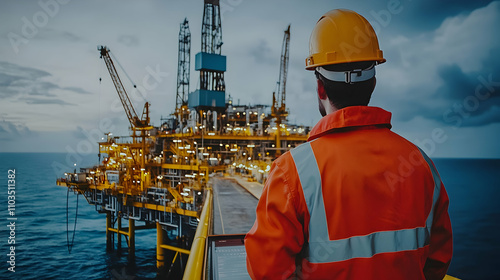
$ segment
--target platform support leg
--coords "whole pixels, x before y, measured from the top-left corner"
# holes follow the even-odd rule
[[[117,245],[118,249],[121,249],[121,241],[122,237],[120,233],[120,232],[122,229],[121,225],[122,219],[120,214],[119,213],[117,220],[117,230],[118,228],[117,237],[118,241]]]
[[[113,248],[112,235],[111,237],[112,233],[109,229],[111,228],[111,213],[112,212],[108,211],[106,213],[106,244],[107,250],[112,250]]]
[[[164,265],[165,249],[160,246],[163,245],[163,230],[161,224],[158,223],[160,222],[156,222],[157,234],[157,268],[162,268]]]
[[[134,220],[129,217],[129,255],[133,257],[134,257],[135,253],[135,220]]]

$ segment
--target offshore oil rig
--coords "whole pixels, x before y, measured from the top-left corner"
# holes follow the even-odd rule
[[[168,119],[163,119],[160,128],[150,125],[149,109],[151,104],[145,103],[141,117],[137,113],[118,74],[108,48],[104,45],[97,48],[106,65],[130,124],[131,136],[117,137],[108,132],[104,141],[99,143],[99,154],[103,159],[101,164],[70,173],[65,173],[65,177],[57,180],[57,184],[84,196],[89,204],[95,205],[97,211],[106,215],[106,237],[108,250],[121,245],[122,237],[126,240],[130,256],[135,254],[135,230],[157,228],[157,267],[160,269],[176,262],[187,263],[188,269],[181,265],[182,270],[195,270],[195,275],[201,275],[201,260],[205,254],[205,239],[211,233],[211,210],[212,204],[211,177],[223,174],[244,174],[248,180],[265,181],[273,160],[282,153],[306,141],[309,127],[292,125],[287,122],[286,87],[290,39],[290,25],[284,32],[277,90],[273,92],[271,105],[235,105],[230,96],[226,96],[224,74],[226,70],[226,56],[222,55],[222,30],[219,0],[204,0],[204,8],[201,35],[201,51],[195,55],[195,70],[199,72],[199,88],[190,93],[190,68],[191,36],[187,18],[180,24],[176,102],[175,112]],[[121,224],[128,219],[128,225]],[[197,276],[190,279],[202,279]]]

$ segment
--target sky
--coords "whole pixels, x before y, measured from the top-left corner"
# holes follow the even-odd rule
[[[291,112],[289,119],[292,123],[313,126],[321,117],[318,111],[314,74],[304,69],[309,45],[309,36],[317,20],[327,11],[338,8],[351,9],[363,15],[374,27],[387,62],[377,67],[377,85],[370,104],[392,112],[393,130],[424,149],[432,157],[477,158],[500,158],[500,38],[497,30],[500,25],[500,1],[432,0],[337,1],[273,0],[221,0],[223,42],[222,53],[227,56],[226,90],[236,104],[271,104],[278,77],[283,30],[291,23],[290,58],[287,87],[287,106]],[[106,45],[126,72],[120,75],[139,115],[145,102],[150,102],[151,119],[154,125],[161,125],[161,117],[168,117],[175,108],[179,24],[187,17],[191,33],[191,92],[200,86],[198,72],[194,71],[194,55],[201,49],[201,27],[203,0],[142,1],[102,1],[40,0],[36,1],[0,1],[0,152],[34,152],[97,153],[97,142],[104,132],[122,135],[128,135],[128,122],[104,63],[99,57],[97,45]],[[139,86],[146,88],[142,96],[135,91],[126,74]]]

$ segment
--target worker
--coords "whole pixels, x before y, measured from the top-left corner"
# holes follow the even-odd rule
[[[427,155],[415,145],[391,131],[391,113],[377,107],[368,106],[375,84],[375,66],[385,62],[376,34],[367,20],[357,13],[347,10],[331,10],[321,17],[314,28],[310,38],[310,53],[306,60],[306,70],[313,70],[317,78],[317,93],[321,118],[311,131],[307,142],[284,154],[273,163],[256,210],[256,221],[246,236],[247,270],[253,279],[443,279],[450,263],[452,254],[452,235],[448,207],[448,196],[434,165]]]

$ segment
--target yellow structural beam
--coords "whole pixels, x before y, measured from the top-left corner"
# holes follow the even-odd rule
[[[164,244],[160,245],[160,247],[166,249],[177,252],[184,254],[190,254],[190,251],[186,249],[179,248],[177,247]]]
[[[64,187],[67,187],[74,186],[78,188],[88,188],[90,185],[86,182],[70,182],[57,180],[56,183],[56,185]]]
[[[172,164],[162,164],[161,167],[165,169],[172,169],[183,170],[194,171],[198,171],[199,169],[199,165],[190,165]]]
[[[255,141],[272,141],[276,140],[274,135],[257,136],[257,135],[250,136],[244,135],[224,134],[218,135],[220,134],[212,135],[204,134],[203,138],[207,140],[225,140],[229,141],[233,140],[240,141],[246,141],[250,140]],[[180,138],[201,139],[203,135],[199,134],[195,135],[191,133],[189,134],[161,134],[156,137],[163,138],[176,138],[174,139]],[[282,140],[295,141],[307,141],[307,135],[282,135],[281,138]]]
[[[160,211],[165,212],[176,212],[176,213],[181,215],[194,217],[198,217],[198,215],[196,211],[186,210],[179,208],[174,208],[166,206],[153,204],[137,202],[133,202],[131,206],[137,207]]]
[[[128,231],[118,230],[120,229],[110,227],[109,229],[108,227],[108,231],[111,232],[118,233],[122,235],[130,236],[130,232]]]
[[[210,189],[207,194],[202,212],[200,217],[200,221],[195,234],[193,242],[191,248],[191,253],[188,259],[184,273],[183,280],[200,280],[202,276],[204,259],[205,247],[206,238],[207,238],[211,214],[212,198]]]

